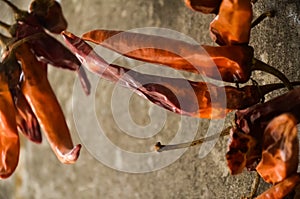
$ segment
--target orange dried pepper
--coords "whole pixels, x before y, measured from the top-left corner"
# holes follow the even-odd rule
[[[289,81],[280,71],[254,58],[253,57],[253,48],[246,45],[226,46],[212,47],[214,46],[196,45],[181,41],[158,36],[137,33],[107,30],[94,30],[83,34],[82,39],[98,44],[128,57],[143,61],[160,64],[174,68],[204,75],[213,78],[229,82],[242,83],[247,82],[250,78],[252,71],[257,70],[263,71],[272,74],[277,77],[291,90],[292,87]]]
[[[29,46],[25,43],[14,50],[17,58],[21,63],[22,69],[24,73],[24,81],[21,89],[30,105],[38,120],[54,152],[59,160],[63,163],[69,164],[75,162],[79,156],[81,145],[77,145],[74,147],[63,113],[54,93],[48,81],[47,76],[47,70],[45,64],[39,62],[31,51]]]
[[[9,88],[7,78],[2,70],[0,73],[0,122],[1,120],[0,127],[0,179],[8,178],[14,171],[18,164],[20,147],[19,134],[18,136],[16,120],[15,110],[11,94]]]
[[[260,161],[256,168],[256,170],[265,181],[269,183],[275,184],[283,180],[291,175],[296,173],[298,168],[298,164],[299,146],[297,134],[298,133],[296,125],[297,125],[297,120],[292,114],[286,113],[278,116],[273,119],[268,124],[264,132],[263,137],[263,141],[262,156]]]
[[[253,17],[252,5],[250,0],[223,0],[220,6],[220,9],[218,14],[212,22],[211,21],[210,28],[211,36],[214,41],[220,45],[225,45],[248,44],[249,42],[251,28],[251,24]]]
[[[203,82],[195,82],[179,78],[170,78],[144,74],[113,64],[109,64],[92,49],[92,47],[83,40],[76,36],[67,32],[63,32],[64,39],[71,49],[88,69],[102,77],[111,81],[116,82],[125,87],[133,89],[138,94],[146,98],[152,102],[171,111],[184,115],[203,118],[223,118],[230,111],[247,107],[257,103],[260,101],[264,94],[283,87],[283,84],[272,84],[259,87],[255,85],[238,88],[230,86],[221,87],[211,84]],[[223,100],[228,100],[226,105]],[[225,96],[221,96],[223,92]]]

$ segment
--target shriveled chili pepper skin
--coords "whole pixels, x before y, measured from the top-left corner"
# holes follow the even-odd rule
[[[189,72],[198,73],[216,79],[222,78],[223,81],[244,83],[249,80],[251,73],[251,67],[253,55],[253,48],[249,46],[227,46],[217,47],[202,45],[196,45],[182,41],[171,39],[164,37],[137,33],[108,30],[94,30],[83,34],[82,39],[95,43],[131,58],[152,63],[160,64],[171,67],[175,69],[184,70]]]
[[[0,74],[0,132],[0,178],[3,179],[8,178],[15,170],[18,164],[20,147],[19,134],[18,136],[17,128],[15,112],[12,97],[10,93],[7,80],[2,70]]]
[[[254,170],[261,158],[262,151],[263,147],[263,138],[264,132],[267,126],[272,119],[282,114],[287,113],[293,115],[293,116],[298,124],[300,120],[300,88],[295,88],[287,93],[282,95],[262,104],[256,104],[245,109],[236,111],[235,115],[235,119],[236,127],[232,130],[238,134],[239,133],[252,138],[247,140],[241,138],[244,141],[239,142],[240,138],[233,135],[229,144],[229,149],[226,156],[228,162],[234,160],[232,157],[239,154],[238,150],[243,149],[242,153],[247,155],[244,163],[239,165],[236,163],[234,167],[230,168],[231,172],[232,173],[236,174],[241,172],[244,166],[250,170]],[[256,144],[250,148],[243,147],[252,140],[255,140]]]
[[[51,32],[54,33],[58,34],[63,31],[66,30],[67,26],[67,22],[63,15],[61,6],[60,5],[57,1],[53,0],[35,0],[31,2],[30,7],[29,9],[31,14],[35,16],[43,27],[44,27]]]
[[[256,170],[263,179],[268,183],[275,184],[282,181],[293,174],[297,173],[298,165],[299,146],[297,134],[297,122],[293,115],[285,113],[278,116],[271,120],[268,124],[264,132],[263,137],[262,152],[262,156],[260,161],[256,168]]]
[[[220,87],[204,82],[195,82],[184,79],[162,77],[140,73],[117,65],[111,64],[110,65],[102,58],[83,40],[68,32],[64,32],[63,35],[67,44],[89,70],[110,81],[116,82],[125,87],[133,89],[136,93],[152,102],[173,112],[194,117],[207,118],[222,118],[230,111],[247,107],[259,102],[262,96],[267,93],[283,87],[283,84],[266,85],[261,87],[255,86],[246,86],[242,88],[237,88],[229,86]],[[222,91],[226,92],[226,96],[221,95]],[[227,104],[224,104],[224,100],[227,100]],[[214,109],[214,115],[212,115]]]
[[[212,22],[211,21],[210,28],[211,36],[214,41],[220,45],[229,45],[244,44],[248,44],[249,42],[251,28],[251,24],[253,17],[252,5],[250,0],[223,0],[220,6],[220,9],[218,14]]]
[[[223,0],[184,0],[186,6],[195,11],[197,11],[201,12],[205,14],[210,14],[212,13],[217,14],[219,12],[219,8],[222,1]]]
[[[299,174],[295,174],[285,179],[281,182],[272,187],[257,197],[255,198],[258,199],[282,199],[290,193],[296,186],[296,185],[300,183],[300,178]]]
[[[38,61],[32,53],[29,46],[25,43],[15,49],[16,57],[21,63],[24,74],[25,79],[22,87],[22,91],[31,106],[33,111],[37,117],[38,120],[54,152],[59,160],[63,163],[69,164],[75,162],[79,156],[81,145],[76,145],[74,148],[72,141],[63,113],[54,93],[49,83],[47,78],[46,67],[43,63]]]

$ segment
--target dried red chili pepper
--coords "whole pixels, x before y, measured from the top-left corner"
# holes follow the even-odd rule
[[[275,98],[265,103],[261,104],[257,104],[246,109],[237,111],[235,114],[235,121],[237,127],[233,129],[233,132],[238,132],[241,134],[252,137],[248,140],[244,140],[243,144],[245,144],[252,139],[256,140],[256,144],[251,148],[246,148],[249,150],[243,150],[242,154],[247,154],[247,157],[242,161],[246,161],[245,167],[253,171],[261,157],[263,145],[262,135],[263,135],[267,125],[274,118],[284,113],[288,113],[293,115],[296,118],[297,124],[300,120],[300,87],[295,89],[285,94]],[[239,149],[245,147],[237,145],[235,142],[240,139],[233,134],[226,157],[228,158],[228,161],[235,160],[235,154],[239,153]],[[230,168],[231,172],[235,174],[242,170],[245,166],[235,163],[234,162],[235,168]],[[289,101],[289,103],[285,102]]]
[[[58,34],[67,28],[67,22],[62,12],[62,9],[60,5],[57,1],[53,0],[35,0],[31,2],[29,10],[30,10],[30,13],[36,17],[41,25],[51,32],[54,33]]]
[[[110,65],[104,60],[85,42],[71,33],[63,32],[63,35],[67,44],[89,70],[110,81],[117,82],[123,86],[133,89],[138,94],[146,98],[156,104],[176,113],[195,117],[208,118],[217,118],[224,117],[230,111],[247,107],[259,102],[264,94],[283,87],[283,84],[275,84],[258,87],[259,86],[246,86],[242,88],[237,88],[229,86],[220,87],[204,82],[195,82],[184,79],[176,78],[170,78],[144,74],[133,71],[117,65],[112,64]],[[225,90],[227,101],[227,105],[222,106],[225,96],[219,96],[222,90]],[[212,115],[212,108],[214,108],[217,113],[216,115]],[[215,95],[209,92],[210,90],[214,90]]]
[[[47,72],[45,64],[37,60],[30,50],[30,46],[24,43],[13,50],[17,58],[21,63],[24,74],[25,79],[22,85],[22,91],[28,101],[34,112],[37,117],[42,129],[43,129],[52,149],[60,161],[67,164],[73,163],[77,160],[80,151],[81,145],[76,145],[74,148],[72,141],[64,116],[54,93],[48,81],[47,76]]]
[[[220,9],[218,14],[212,22],[211,21],[210,28],[211,36],[214,41],[220,45],[248,44],[249,42],[251,28],[251,24],[253,17],[252,5],[250,0],[223,0],[220,6]]]
[[[184,0],[186,6],[195,11],[198,11],[207,14],[213,13],[216,14],[219,12],[219,8],[222,1],[223,0]]]
[[[0,179],[8,178],[14,171],[18,164],[19,155],[20,147],[19,136],[17,131],[16,118],[15,113],[14,106],[8,85],[7,79],[3,70],[0,73],[0,119],[1,122],[0,129]],[[1,69],[2,70],[2,66]]]
[[[284,113],[278,116],[271,120],[268,124],[264,132],[263,137],[262,152],[262,156],[260,161],[256,168],[256,170],[263,179],[267,182],[273,184],[280,182],[293,174],[297,173],[298,165],[299,146],[297,134],[297,122],[293,115]]]
[[[217,78],[221,77],[223,81],[241,83],[247,82],[250,78],[252,70],[260,70],[274,75],[280,79],[290,90],[292,87],[287,78],[280,71],[254,58],[253,57],[253,48],[247,45],[235,46],[223,46],[219,47],[194,45],[186,42],[153,35],[148,35],[137,33],[117,31],[107,30],[95,30],[85,33],[81,38],[87,41],[90,41],[117,52],[125,56],[139,60],[154,63],[160,64],[174,68],[184,70],[190,72],[202,74],[212,78]]]

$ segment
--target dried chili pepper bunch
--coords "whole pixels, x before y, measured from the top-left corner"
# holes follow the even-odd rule
[[[194,45],[181,41],[157,36],[110,30],[95,30],[84,34],[81,39],[70,33],[62,32],[67,43],[76,55],[84,62],[88,69],[113,82],[119,81],[124,86],[133,89],[136,93],[165,108],[174,112],[200,118],[212,118],[225,117],[229,111],[238,110],[237,114],[245,108],[256,110],[248,114],[250,118],[257,118],[258,104],[265,93],[283,87],[282,83],[260,86],[246,86],[242,88],[237,88],[229,86],[222,88],[202,82],[194,82],[187,80],[146,75],[129,70],[121,66],[109,64],[98,55],[85,41],[92,42],[131,58],[148,62],[155,63],[190,72],[203,74],[212,78],[217,77],[216,73],[220,73],[223,81],[239,83],[245,83],[250,79],[252,70],[262,70],[275,75],[281,80],[287,88],[291,89],[300,82],[291,83],[282,73],[253,57],[253,49],[248,45],[250,37],[250,30],[264,18],[271,15],[271,12],[264,14],[252,23],[252,6],[250,1],[232,1],[228,0],[218,1],[186,1],[190,7],[203,12],[219,14],[210,25],[211,36],[220,46],[216,47]],[[259,197],[266,197],[281,198],[290,192],[299,181],[299,176],[295,174],[298,163],[298,149],[297,134],[295,134],[296,116],[288,109],[282,110],[281,114],[276,112],[276,104],[262,126],[259,122],[253,125],[256,129],[246,133],[241,131],[236,116],[236,127],[231,130],[231,141],[227,155],[228,165],[233,175],[242,171],[245,167],[249,169],[256,169],[266,181],[277,185]],[[157,150],[160,151],[190,146],[220,137],[217,135],[197,141],[174,146],[157,144]],[[227,100],[226,109],[222,109],[221,102],[217,101],[217,105],[212,106],[212,101],[216,102],[221,96],[212,96],[208,88],[215,91],[221,88],[225,90]],[[178,97],[189,103],[184,104],[177,102]],[[269,177],[270,170],[276,171],[276,176]],[[212,108],[216,109],[217,114],[212,115]],[[298,100],[297,96],[290,94],[294,100]],[[203,48],[208,53],[209,57],[203,52]],[[222,136],[228,135],[228,132],[223,132]],[[186,83],[190,86],[191,90],[187,89]],[[268,103],[260,106],[269,107]],[[152,84],[142,82],[154,82]],[[298,112],[299,107],[295,107]]]
[[[14,171],[18,164],[20,145],[18,131],[22,133],[30,140],[36,143],[42,143],[41,127],[58,159],[63,163],[70,164],[75,162],[79,156],[81,144],[74,146],[62,110],[47,78],[47,68],[48,64],[58,67],[72,70],[77,72],[80,78],[84,91],[88,94],[91,87],[78,59],[63,45],[51,36],[45,32],[45,29],[53,33],[58,34],[67,28],[67,23],[64,17],[59,2],[52,0],[35,0],[31,3],[29,12],[21,10],[9,1],[1,0],[13,9],[15,15],[16,23],[11,26],[1,21],[1,26],[7,30],[10,36],[0,35],[2,50],[2,60],[0,64],[0,80],[1,84],[0,101],[1,122],[0,149],[1,153],[0,162],[0,178],[4,179],[10,176]]]

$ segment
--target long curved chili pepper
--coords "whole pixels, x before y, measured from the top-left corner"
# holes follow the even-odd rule
[[[211,21],[210,28],[211,36],[214,41],[220,45],[225,45],[248,44],[249,42],[251,28],[251,24],[253,17],[252,5],[250,0],[223,0],[220,6],[220,9],[218,14],[212,22]]]
[[[216,47],[203,45],[203,46],[196,45],[181,41],[153,35],[148,35],[137,33],[108,30],[94,30],[83,34],[82,39],[95,43],[119,53],[125,56],[139,60],[154,63],[165,65],[173,68],[195,73],[199,73],[212,78],[217,78],[221,77],[223,81],[239,83],[246,83],[250,78],[252,71],[257,70],[264,71],[278,77],[290,90],[292,87],[289,81],[280,71],[254,58],[253,57],[253,47],[243,45],[239,46],[222,46]]]
[[[283,84],[266,85],[261,87],[253,86],[246,86],[241,89],[229,86],[220,87],[204,82],[195,82],[184,79],[176,78],[170,78],[144,74],[113,64],[110,65],[103,59],[83,40],[68,32],[63,32],[64,38],[67,44],[89,70],[110,81],[116,82],[125,87],[133,89],[138,94],[158,105],[176,113],[195,117],[208,118],[220,118],[225,117],[226,113],[236,109],[244,108],[252,105],[258,103],[264,94],[283,87]],[[227,95],[222,98],[220,94],[223,89]],[[226,96],[227,100],[227,104],[222,108],[223,101]],[[217,113],[216,115],[212,115],[212,107]],[[210,89],[215,92],[210,93]]]
[[[263,179],[267,182],[273,184],[280,182],[293,174],[297,173],[298,165],[299,146],[297,134],[297,122],[293,115],[289,114],[281,114],[273,119],[268,124],[264,132],[263,137],[262,151],[262,155],[261,159],[259,163],[256,167],[256,170]]]
[[[197,11],[201,12],[205,14],[210,14],[212,13],[217,14],[219,12],[219,8],[222,1],[223,0],[184,0],[186,6],[195,11]]]
[[[52,89],[48,81],[46,67],[43,63],[38,61],[32,53],[29,46],[25,43],[14,49],[17,58],[21,63],[24,74],[25,79],[22,86],[22,90],[31,107],[33,111],[37,117],[42,129],[43,129],[52,149],[60,161],[67,164],[74,163],[77,159],[79,155],[80,151],[81,145],[76,145],[74,148],[72,141],[64,116],[60,106]]]
[[[285,179],[281,182],[277,184],[261,194],[260,196],[256,197],[256,199],[281,199],[288,195],[296,186],[296,185],[300,183],[300,178],[299,174],[295,174],[295,175],[289,177]]]
[[[7,79],[2,70],[0,76],[0,122],[1,120],[0,127],[0,179],[8,178],[14,171],[18,164],[19,157],[20,145],[19,136],[17,130],[16,119],[13,101],[10,92],[8,85]]]
[[[31,2],[30,7],[29,9],[31,14],[35,16],[43,27],[44,27],[51,32],[54,33],[58,34],[63,31],[66,30],[67,26],[67,22],[63,15],[61,6],[60,5],[57,1],[53,0],[35,0]]]

